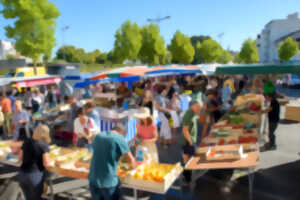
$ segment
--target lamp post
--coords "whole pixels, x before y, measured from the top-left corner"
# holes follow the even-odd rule
[[[163,17],[160,17],[152,19],[151,18],[147,19],[148,22],[153,23],[157,23],[158,24],[162,21],[171,19],[171,16],[167,16]]]
[[[65,40],[65,36],[64,38],[65,34],[65,30],[66,31],[71,28],[69,26],[65,26],[61,29],[62,33],[62,43],[64,52],[63,56],[65,61],[66,61],[66,55]]]

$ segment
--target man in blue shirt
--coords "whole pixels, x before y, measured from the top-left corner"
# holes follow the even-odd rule
[[[95,138],[92,146],[94,151],[90,167],[89,180],[90,188],[93,200],[120,200],[119,184],[119,180],[117,176],[118,161],[123,154],[129,162],[132,168],[136,166],[135,160],[129,149],[128,145],[125,140],[124,136],[126,135],[126,128],[122,125],[118,125],[111,131],[99,133]]]

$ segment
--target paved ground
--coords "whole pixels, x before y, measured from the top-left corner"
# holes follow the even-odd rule
[[[282,120],[276,133],[277,137],[277,143],[278,147],[276,151],[272,151],[262,152],[260,155],[260,160],[255,173],[253,200],[300,200],[300,157],[298,153],[300,152],[300,123],[293,123]],[[225,194],[220,191],[220,182],[216,181],[209,173],[196,180],[191,188],[182,188],[182,190],[177,190],[171,189],[165,196],[157,195],[151,195],[151,200],[161,200],[159,199],[174,200],[180,199],[189,200],[199,199],[204,200],[229,200],[248,200],[248,182],[247,173],[238,171],[235,175],[243,174],[245,175],[237,179],[230,194]],[[178,145],[174,145],[166,150],[159,146],[160,156],[160,161],[169,163],[180,162],[180,150]],[[300,98],[300,90],[294,90],[280,89],[280,92],[287,94],[290,98]],[[84,196],[89,195],[89,191],[83,188],[80,190]],[[123,194],[130,194],[131,190],[123,190]],[[142,193],[143,197],[148,194]],[[89,198],[80,198],[84,200]],[[175,186],[179,184],[176,182]],[[77,190],[73,192],[80,192]],[[284,113],[284,108],[282,113]]]

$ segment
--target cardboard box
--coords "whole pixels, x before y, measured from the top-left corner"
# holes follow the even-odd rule
[[[284,108],[286,109],[285,112],[285,119],[288,120],[296,121],[300,122],[300,104],[299,106],[297,105],[288,105]]]

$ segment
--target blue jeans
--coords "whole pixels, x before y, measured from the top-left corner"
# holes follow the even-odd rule
[[[43,199],[41,197],[43,190],[43,185],[44,181],[43,179],[44,175],[43,172],[37,171],[36,171],[29,173],[25,173],[21,171],[20,171],[17,177],[18,177],[19,184],[22,190],[25,197],[25,200],[39,200]]]
[[[90,189],[92,197],[93,200],[119,200],[120,198],[120,194],[119,185],[115,186],[117,187],[105,188],[99,188],[91,184],[90,185]]]

